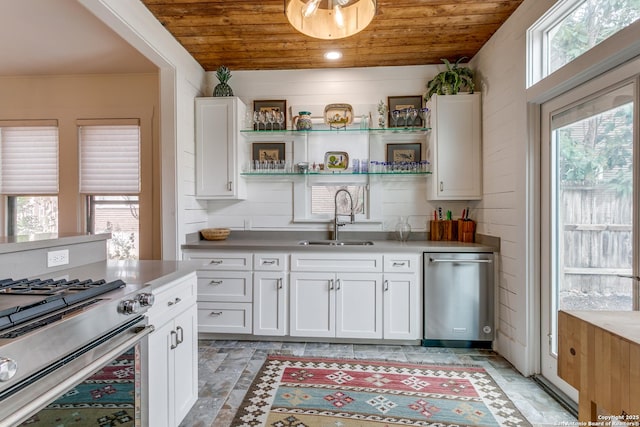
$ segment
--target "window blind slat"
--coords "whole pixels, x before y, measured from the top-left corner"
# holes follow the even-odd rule
[[[90,126],[80,126],[80,192],[86,194],[136,194],[140,192],[140,134],[138,125],[94,125]]]
[[[39,194],[58,194],[58,129],[54,126],[16,126],[14,127],[0,127],[0,193],[10,195]]]

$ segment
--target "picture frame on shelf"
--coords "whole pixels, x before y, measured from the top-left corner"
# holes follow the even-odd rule
[[[254,123],[253,130],[261,130],[260,128],[264,128],[262,130],[267,130],[267,126],[275,126],[274,129],[279,130],[287,130],[287,104],[286,100],[253,100],[253,112],[262,112],[271,111],[284,113],[284,119],[282,123]]]
[[[285,160],[285,143],[281,142],[263,142],[259,143],[252,143],[252,160],[254,161],[279,162]]]
[[[414,96],[388,96],[388,128],[401,127],[408,127],[406,121],[402,119],[394,121],[392,112],[395,110],[403,110],[411,108],[417,109],[419,111],[422,107],[422,102],[423,98],[419,95]],[[416,127],[423,128],[423,121],[419,113],[412,123],[411,127]]]
[[[388,143],[386,146],[386,162],[421,162],[422,143]]]

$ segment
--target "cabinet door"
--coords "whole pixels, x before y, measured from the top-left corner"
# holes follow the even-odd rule
[[[336,336],[348,338],[382,338],[382,297],[381,274],[371,273],[339,273],[335,283],[336,305]]]
[[[290,336],[316,337],[335,337],[335,273],[290,273]]]
[[[418,275],[414,273],[385,273],[383,282],[384,318],[384,328],[383,335],[385,339],[419,339],[421,335],[421,319],[420,304],[421,298],[419,294]]]
[[[255,272],[253,280],[254,291],[253,312],[253,320],[254,324],[253,331],[254,335],[265,335],[284,336],[287,332],[286,324],[287,306],[287,298],[288,290],[284,272]]]
[[[481,153],[481,110],[480,93],[442,96],[435,95],[432,99],[432,108],[431,119],[432,129],[429,143],[430,159],[432,166],[431,184],[429,188],[429,200],[470,200],[481,199],[482,194]]]
[[[176,336],[177,344],[172,351],[172,359],[174,383],[170,390],[173,400],[175,426],[178,426],[187,414],[197,399],[198,393],[198,370],[196,329],[197,309],[194,303],[190,308],[185,311],[176,318],[174,324],[174,329]]]
[[[244,116],[245,107],[237,97],[227,97],[223,98],[196,98],[196,197],[214,199],[242,199],[246,197],[244,183],[239,180],[239,170],[241,159],[237,145],[239,126],[239,118]]]
[[[149,426],[167,427],[171,426],[170,421],[173,417],[169,394],[173,384],[173,379],[170,373],[170,356],[171,332],[173,329],[173,322],[170,321],[150,334],[148,340],[148,400],[149,404],[147,409]]]

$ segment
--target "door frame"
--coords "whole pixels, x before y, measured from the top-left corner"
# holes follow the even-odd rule
[[[550,203],[551,187],[550,162],[545,159],[549,156],[550,138],[550,119],[554,113],[563,110],[597,96],[598,93],[607,92],[631,83],[635,83],[635,94],[633,167],[634,187],[640,186],[640,150],[638,136],[639,132],[640,86],[640,57],[614,69],[542,102],[530,105],[530,112],[538,122],[536,140],[537,163],[534,168],[538,174],[536,195],[537,199],[534,208],[537,212],[536,230],[534,234],[538,243],[536,277],[537,290],[536,311],[539,317],[537,323],[538,372],[577,403],[577,391],[572,387],[555,375],[549,375],[549,368],[545,368],[544,352],[549,350],[549,340],[547,335],[550,325],[551,310],[549,310],[551,269],[550,254]],[[640,265],[640,217],[636,212],[633,216],[633,227],[634,233],[633,274],[638,276]],[[640,206],[640,192],[634,190],[633,207]],[[639,299],[636,281],[634,308],[638,309]]]

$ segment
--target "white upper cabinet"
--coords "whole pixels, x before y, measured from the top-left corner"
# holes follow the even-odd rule
[[[244,163],[243,155],[244,151],[239,148],[238,143],[240,124],[245,115],[246,107],[238,97],[206,97],[196,99],[196,197],[203,199],[246,199],[246,187],[244,181],[240,179],[240,165]]]
[[[428,200],[478,200],[482,198],[481,136],[481,98],[480,93],[441,96],[435,95],[431,98],[431,134],[428,140],[427,155],[432,167],[432,173],[428,187]]]

